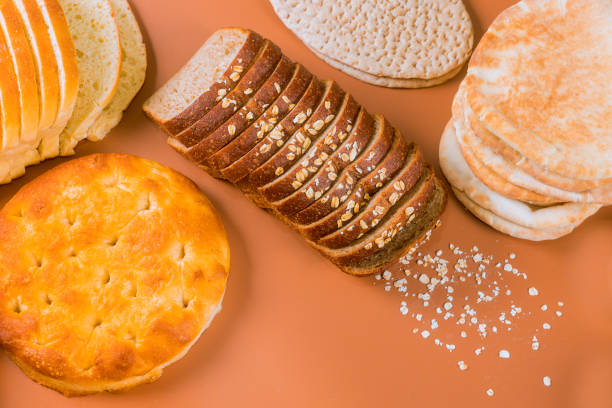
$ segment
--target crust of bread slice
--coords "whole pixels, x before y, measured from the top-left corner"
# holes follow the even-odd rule
[[[145,113],[170,135],[178,134],[190,126],[198,120],[218,103],[221,95],[225,95],[231,91],[250,68],[264,43],[264,39],[255,32],[241,28],[230,27],[220,29],[213,33],[202,46],[179,71],[145,102],[143,109]]]
[[[119,82],[121,66],[121,46],[119,38],[119,30],[115,21],[113,10],[108,0],[59,0],[77,51],[77,60],[79,75],[79,91],[73,113],[60,136],[60,154],[65,156],[74,154],[74,149],[79,142],[87,136],[87,130],[110,102],[114,96]]]
[[[298,181],[292,183],[292,193],[269,204],[279,213],[288,216],[298,213],[312,204],[319,201],[323,204],[331,205],[330,197],[326,196],[330,194],[329,190],[337,183],[341,183],[342,188],[349,189],[352,179],[344,180],[347,176],[339,177],[343,170],[354,163],[367,150],[376,144],[377,137],[382,129],[380,122],[362,108],[350,133],[340,148],[330,156],[316,174],[304,184]],[[292,222],[307,223],[294,217],[290,217]],[[323,213],[316,218],[321,218]]]
[[[92,141],[100,141],[120,122],[124,112],[143,85],[146,76],[147,62],[146,48],[138,22],[135,17],[127,0],[109,0],[114,13],[118,28],[122,52],[121,69],[116,94],[87,131],[87,138]]]
[[[407,160],[414,172],[420,174],[424,165],[420,156],[420,152],[413,143],[406,143],[396,130],[394,141],[386,156],[376,168],[360,180],[348,199],[334,211],[322,218],[312,223],[304,225],[298,225],[298,230],[307,239],[315,241],[336,231],[344,222],[342,218],[347,211],[351,211],[356,215],[366,207],[368,202],[375,193],[388,184],[404,166]]]
[[[38,5],[36,0],[14,0],[15,5],[20,13],[33,55],[37,73],[37,80],[40,103],[39,130],[40,143],[38,149],[40,158],[45,159],[50,157],[58,151],[58,141],[53,139],[50,129],[56,121],[59,106],[60,92],[59,77],[57,63],[51,41],[48,27],[45,22],[44,17]]]
[[[59,155],[60,135],[74,112],[74,108],[78,94],[79,84],[79,73],[75,48],[63,10],[57,0],[35,0],[42,14],[48,33],[48,37],[51,43],[56,61],[59,89],[59,97],[57,115],[53,124],[45,133],[40,151],[42,159],[54,157]]]
[[[270,104],[275,102],[290,82],[297,70],[297,65],[284,55],[274,71],[262,86],[245,105],[207,137],[197,144],[187,150],[187,156],[197,163],[203,163],[212,155],[216,153],[237,137],[251,125],[260,118]]]
[[[245,178],[253,171],[275,154],[295,131],[309,118],[313,111],[319,103],[330,83],[325,84],[319,80],[313,79],[308,88],[302,97],[282,120],[277,124],[247,153],[228,167],[221,170],[222,176],[232,183],[236,183]],[[245,183],[244,188],[250,188],[249,183]],[[295,103],[290,101],[289,105]]]
[[[233,115],[236,111],[242,107],[265,82],[273,72],[281,60],[282,54],[278,46],[267,40],[265,44],[252,66],[236,86],[226,95],[222,96],[218,103],[191,126],[173,137],[186,148],[190,148],[206,138]]]
[[[286,88],[274,102],[267,107],[264,113],[237,137],[217,152],[209,157],[205,164],[213,169],[218,171],[229,166],[246,154],[271,131],[276,123],[281,120],[292,110],[308,88],[313,78],[312,74],[304,67],[300,64],[297,64],[297,69]]]
[[[346,140],[351,131],[361,107],[350,94],[346,94],[342,107],[334,120],[330,123],[325,132],[303,155],[301,158],[295,160],[287,166],[282,168],[281,176],[258,189],[260,193],[271,201],[276,201],[288,196],[294,192],[293,183],[297,181],[303,183],[311,179],[321,168],[325,164],[327,160]]]

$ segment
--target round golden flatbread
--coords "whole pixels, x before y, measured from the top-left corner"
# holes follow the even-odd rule
[[[68,395],[81,395],[105,391],[119,391],[157,379],[165,367],[185,355],[220,309],[229,270],[229,249],[223,224],[212,205],[190,180],[170,169],[152,161],[122,154],[96,154],[65,163],[44,174],[21,189],[0,212],[0,345],[28,376],[41,384]]]

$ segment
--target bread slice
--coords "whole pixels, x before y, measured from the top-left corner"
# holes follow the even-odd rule
[[[35,149],[38,145],[39,116],[40,104],[37,79],[37,73],[28,37],[19,12],[12,1],[0,2],[0,27],[4,35],[16,74],[17,84],[19,88],[19,94],[21,113],[20,144],[30,146]]]
[[[208,166],[217,171],[228,167],[246,154],[272,130],[277,123],[293,110],[310,85],[313,79],[312,74],[299,63],[297,69],[287,87],[281,94],[265,111],[262,115],[243,132],[227,145],[214,154],[210,156],[206,163]]]
[[[204,44],[184,66],[173,77],[145,102],[143,109],[145,113],[170,135],[177,134],[189,127],[210,110],[220,100],[219,95],[225,95],[231,91],[248,70],[262,47],[264,39],[255,32],[240,28],[222,28],[213,33]]]
[[[377,249],[383,249],[394,237],[400,226],[408,225],[413,221],[424,218],[419,213],[427,207],[436,188],[436,177],[431,167],[426,167],[418,182],[414,187],[412,194],[403,196],[379,222],[374,229],[369,231],[360,238],[339,249],[328,248],[321,245],[312,243],[325,255],[329,257],[333,262],[343,265],[349,265],[375,253]],[[370,207],[367,211],[373,211]]]
[[[375,130],[370,138],[370,142],[367,147],[357,154],[355,159],[342,160],[344,168],[332,165],[337,173],[337,182],[327,183],[335,177],[329,177],[332,173],[321,172],[327,176],[317,175],[310,183],[315,193],[322,193],[322,198],[313,200],[307,197],[310,195],[308,190],[302,194],[295,194],[286,199],[282,200],[283,206],[274,205],[282,214],[288,215],[291,220],[300,224],[308,224],[320,219],[333,211],[347,200],[359,180],[374,170],[387,153],[393,143],[394,128],[380,115],[375,115]],[[292,210],[291,213],[284,212],[288,209]],[[304,199],[301,195],[305,196],[309,200]]]
[[[57,113],[54,124],[44,133],[40,149],[41,159],[59,156],[60,135],[73,114],[79,88],[79,73],[76,52],[64,13],[58,0],[36,0],[39,9],[42,14],[54,54],[58,73],[59,97]]]
[[[114,97],[87,131],[87,138],[92,141],[102,140],[120,121],[123,114],[144,83],[147,65],[146,49],[140,28],[127,0],[110,0],[119,31],[119,35],[122,52],[121,68],[118,86]]]
[[[279,48],[274,44],[266,40],[266,44],[252,66],[240,81],[235,88],[225,95],[220,95],[220,101],[196,122],[188,128],[179,133],[173,137],[186,148],[192,147],[207,137],[227,120],[250,99],[255,92],[265,83],[280,61],[282,54]]]
[[[187,156],[197,163],[203,164],[209,157],[224,147],[240,134],[253,123],[258,120],[270,104],[274,103],[292,79],[297,69],[297,65],[288,58],[284,56],[281,60],[272,74],[261,87],[245,105],[207,137],[194,146],[187,150]]]
[[[281,176],[265,185],[258,188],[260,194],[272,201],[279,200],[291,194],[295,191],[293,183],[297,181],[303,183],[307,181],[318,172],[328,159],[346,140],[351,131],[361,107],[350,94],[347,94],[337,116],[329,125],[324,134],[305,153],[302,158],[294,160],[293,164],[284,168],[280,172]]]
[[[87,136],[87,130],[110,102],[115,94],[119,80],[121,64],[121,47],[118,28],[114,16],[113,10],[108,0],[58,0],[64,12],[77,52],[77,60],[79,75],[79,91],[74,111],[65,128],[60,135],[60,155],[72,155],[78,142]]]
[[[319,239],[317,243],[328,248],[338,249],[348,245],[376,227],[380,221],[391,209],[397,202],[407,195],[414,195],[417,188],[416,184],[422,173],[423,168],[421,159],[416,166],[405,165],[396,177],[390,181],[388,185],[374,194],[368,193],[372,195],[371,199],[356,203],[355,206],[347,206],[346,211],[342,214],[338,223],[339,230]]]
[[[416,213],[416,217],[406,215],[407,208],[399,208],[394,217],[389,219],[384,226],[376,236],[359,242],[335,253],[323,253],[346,273],[359,276],[370,275],[378,272],[395,262],[414,248],[423,237],[427,233],[438,225],[437,221],[444,210],[447,202],[447,192],[441,181],[436,177],[433,191]]]
[[[423,170],[424,164],[419,149],[412,143],[406,143],[396,129],[393,145],[385,157],[375,169],[360,180],[346,201],[333,211],[324,217],[312,223],[297,226],[300,233],[308,239],[314,241],[333,233],[344,226],[350,220],[363,212],[374,195],[386,186],[402,169],[409,168],[418,180]],[[351,213],[349,218],[347,212]]]
[[[21,133],[21,105],[17,74],[13,63],[7,37],[2,31],[0,34],[0,107],[2,120],[0,121],[2,134],[1,135],[1,152],[8,152],[19,146]]]
[[[379,122],[364,109],[361,109],[355,125],[344,143],[333,155],[328,158],[316,175],[303,184],[298,180],[292,184],[293,192],[288,196],[270,203],[270,206],[281,214],[288,216],[298,212],[320,199],[326,204],[330,200],[323,195],[339,181],[339,174],[356,160],[361,157],[363,152],[375,144],[381,129]],[[342,186],[348,186],[345,179]]]
[[[38,92],[40,101],[39,124],[39,132],[40,143],[37,149],[41,160],[51,156],[50,150],[57,153],[59,146],[57,139],[53,140],[49,129],[54,125],[57,116],[60,96],[60,89],[57,63],[51,41],[48,27],[45,22],[44,17],[38,5],[36,0],[15,0],[13,2],[20,14],[34,59],[37,75]],[[53,147],[49,147],[50,143]]]
[[[250,172],[256,169],[278,151],[293,133],[311,116],[313,111],[320,101],[325,93],[327,88],[331,87],[331,82],[324,83],[314,78],[308,88],[294,108],[278,123],[269,131],[269,133],[246,154],[228,167],[221,170],[222,176],[232,183],[236,183],[248,176]],[[250,188],[246,182],[244,188]]]
[[[252,188],[258,188],[265,185],[279,177],[284,171],[284,169],[303,157],[304,153],[312,146],[327,129],[338,113],[345,99],[346,93],[341,89],[337,83],[332,82],[321,101],[307,121],[292,135],[278,152],[248,176],[248,182]]]

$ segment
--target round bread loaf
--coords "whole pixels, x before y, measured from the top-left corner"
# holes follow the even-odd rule
[[[229,269],[229,249],[223,224],[212,205],[193,183],[181,175],[159,164],[133,156],[116,154],[96,154],[62,164],[23,187],[0,212],[0,345],[28,376],[37,382],[67,395],[81,395],[105,391],[119,391],[158,379],[163,368],[183,357],[220,309]]]
[[[276,12],[285,25],[297,35],[315,54],[336,68],[363,81],[386,87],[412,88],[432,86],[444,82],[457,74],[470,55],[473,43],[473,30],[470,18],[461,0],[348,0],[339,2],[331,0],[270,0]]]

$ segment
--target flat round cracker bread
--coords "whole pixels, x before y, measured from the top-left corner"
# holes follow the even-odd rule
[[[571,179],[598,180],[612,177],[612,82],[612,3],[608,0],[575,0],[571,1],[525,0],[506,10],[496,19],[482,39],[470,62],[466,84],[468,103],[478,119],[498,137],[521,154],[548,170]]]
[[[453,126],[449,123],[444,131],[440,144],[440,165],[449,182],[453,187],[462,191],[475,203],[493,213],[513,223],[532,229],[557,229],[579,224],[599,210],[602,206],[598,204],[566,203],[542,208],[534,207],[520,201],[507,198],[490,189],[485,185],[474,175],[462,156],[455,134]]]
[[[229,269],[229,249],[223,224],[212,205],[191,181],[170,169],[151,161],[127,155],[113,154],[96,154],[65,163],[42,175],[22,188],[0,212],[0,345],[28,376],[41,384],[68,395],[81,395],[104,391],[118,391],[158,379],[164,367],[183,357],[220,309]]]
[[[339,2],[331,0],[270,0],[280,19],[315,53],[333,66],[357,78],[380,86],[401,87],[416,87],[431,86],[449,79],[457,73],[469,57],[473,44],[473,30],[471,20],[461,0],[354,0]]]

